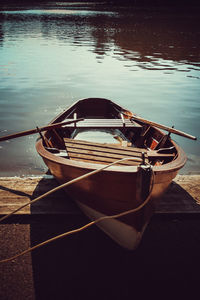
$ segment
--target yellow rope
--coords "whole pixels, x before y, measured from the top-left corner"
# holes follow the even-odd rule
[[[85,225],[77,229],[72,230],[56,236],[43,242],[38,244],[23,251],[22,252],[11,257],[6,259],[0,260],[0,263],[3,263],[8,262],[17,258],[38,248],[54,241],[61,238],[80,232],[97,223],[104,220],[113,219],[121,217],[137,211],[144,207],[148,202],[151,196],[152,190],[153,188],[154,178],[153,176],[153,180],[152,180],[150,192],[148,196],[144,202],[137,207],[133,209],[114,215],[110,216],[104,216],[92,221]],[[91,172],[81,176],[57,187],[37,198],[29,202],[21,207],[20,209],[24,207],[25,206],[33,203],[62,188],[67,186],[68,185],[90,176],[99,172],[106,168],[119,162],[119,161],[131,159],[132,158],[123,158],[97,170]],[[8,217],[18,210],[20,210],[18,209],[4,217],[0,219],[0,221],[6,217]],[[154,177],[154,173],[152,173],[153,175]]]

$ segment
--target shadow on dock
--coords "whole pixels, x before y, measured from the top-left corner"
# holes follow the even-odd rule
[[[152,295],[157,291],[182,295],[188,292],[191,296],[191,287],[194,290],[198,285],[198,276],[196,276],[199,270],[200,232],[200,220],[193,218],[153,218],[146,231],[142,241],[138,249],[133,252],[122,249],[113,242],[96,227],[91,228],[86,231],[64,239],[55,242],[33,252],[32,255],[32,263],[35,295],[37,299],[79,299],[83,297],[88,299],[129,299],[137,294],[141,295],[146,294]],[[45,239],[77,227],[77,222],[72,226],[71,220],[63,218],[56,217],[39,223],[35,222],[31,224],[30,232],[31,242],[32,246]],[[87,220],[83,220],[79,223],[85,224]]]
[[[128,299],[137,295],[144,296],[157,293],[179,295],[191,295],[198,283],[197,273],[199,269],[200,233],[200,222],[198,214],[193,214],[180,213],[180,207],[177,203],[176,195],[179,195],[180,203],[187,208],[188,203],[192,203],[188,210],[192,211],[196,205],[192,196],[177,183],[173,182],[160,205],[160,213],[155,214],[146,230],[142,241],[137,250],[129,251],[123,249],[115,243],[95,226],[75,235],[59,240],[37,250],[32,253],[32,263],[35,293],[36,299],[79,299],[83,297],[88,299]],[[30,232],[31,244],[32,246],[44,240],[86,224],[89,220],[81,213],[75,214],[65,214],[45,216],[31,223]],[[64,201],[58,192],[57,200]],[[169,198],[173,196],[174,201],[169,204]],[[169,208],[172,204],[172,213],[169,213]],[[42,190],[38,186],[36,191]],[[63,196],[67,199],[64,192]]]

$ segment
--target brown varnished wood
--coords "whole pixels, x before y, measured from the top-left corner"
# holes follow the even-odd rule
[[[134,156],[136,159],[136,166],[124,164],[112,166],[93,176],[82,180],[66,189],[66,191],[72,198],[91,209],[104,214],[109,215],[131,209],[137,206],[145,200],[141,198],[141,192],[146,183],[142,179],[142,172],[137,159],[141,159],[143,151],[147,160],[149,158],[156,161],[158,157],[167,158],[162,165],[152,166],[153,173],[152,190],[151,196],[147,205],[141,210],[136,213],[121,219],[121,226],[128,225],[137,232],[142,233],[152,214],[158,199],[162,196],[177,173],[184,165],[186,161],[186,156],[183,150],[171,139],[163,146],[174,149],[172,154],[166,151],[162,154],[144,147],[144,139],[148,146],[152,137],[159,140],[163,137],[164,133],[152,125],[150,125],[149,131],[140,144],[138,144],[139,148],[88,142],[68,139],[64,138],[64,143],[68,151],[70,159],[63,158],[55,155],[46,149],[41,139],[37,141],[36,146],[37,151],[42,157],[45,163],[58,182],[63,183],[83,175],[89,172],[100,168],[99,164],[108,164],[105,159],[112,160],[116,160],[116,156]],[[126,110],[110,100],[94,98],[86,98],[78,101],[69,108],[54,119],[51,123],[62,122],[66,121],[66,118],[73,118],[72,112],[77,114],[78,117],[83,117],[88,120],[96,119],[94,124],[89,121],[90,124],[101,126],[98,129],[105,125],[107,129],[111,128],[110,125],[120,124],[119,130],[134,144],[145,127],[129,126],[126,131],[123,124],[127,121],[121,119],[120,113]],[[73,126],[65,126],[60,136],[70,137],[74,128]],[[113,123],[112,118],[119,119],[121,123]],[[135,124],[143,124],[141,120],[135,120]],[[54,132],[47,132],[51,136]],[[103,119],[97,124],[99,118]],[[59,148],[59,144],[53,146]],[[118,227],[115,233],[118,234]],[[130,236],[127,236],[128,241]]]
[[[126,148],[123,150],[117,148],[119,147],[114,148],[112,145],[110,149],[107,144],[105,148],[103,147],[99,147],[92,144],[92,143],[88,145],[79,144],[69,143],[65,143],[67,149],[71,149],[72,152],[74,150],[72,149],[77,149],[89,151],[96,151],[96,155],[101,155],[101,153],[108,154],[108,155],[117,154],[123,156],[128,156],[132,157],[132,156],[141,158],[142,152],[144,151],[139,152],[126,150]],[[145,150],[144,153],[147,153]]]
[[[78,152],[68,152],[69,154],[70,159],[79,160],[80,160],[93,163],[106,164],[114,162],[119,159],[120,159],[124,158],[119,156],[117,157],[116,155],[116,158],[112,157],[100,156],[90,155],[86,153],[84,154],[77,151]],[[142,163],[142,160],[137,161],[137,159],[136,157],[134,161],[130,160],[120,162],[115,165],[121,165],[134,166],[138,165]]]
[[[64,127],[73,128],[76,126],[76,128],[83,128],[88,129],[88,128],[92,129],[97,128],[108,128],[112,129],[127,128],[125,127],[130,128],[142,128],[140,127],[142,126],[137,123],[128,119],[123,119],[125,120],[114,118],[110,119],[86,119],[82,122],[75,125],[74,126],[70,124]],[[68,120],[72,120],[74,119],[70,119]]]
[[[67,151],[68,154],[71,159],[77,159],[85,161],[91,161],[95,163],[110,163],[123,158],[128,157],[132,159],[128,161],[123,161],[118,164],[127,165],[137,165],[142,163],[142,152],[137,150],[133,151],[128,151],[126,147],[116,147],[113,145],[104,144],[88,142],[89,141],[84,141],[68,139],[64,138],[66,139],[64,139]],[[144,161],[148,162],[147,155]]]
[[[115,145],[95,143],[86,141],[76,140],[65,138],[64,137],[65,144],[68,152],[71,153],[75,152],[76,153],[78,152],[84,154],[100,156],[108,157],[112,157],[118,159],[122,158],[123,157],[134,157],[138,159],[135,159],[141,162],[142,162],[142,153],[144,153],[146,159],[146,163],[148,162],[147,157],[156,159],[157,158],[172,158],[176,155],[174,153],[170,154],[166,154],[166,153],[163,154],[156,151],[152,150],[147,151],[147,149],[119,146],[121,145]]]
[[[194,140],[198,140],[197,139],[196,137],[179,130],[175,129],[171,127],[166,126],[152,121],[145,119],[135,115],[133,115],[132,118],[134,120],[141,122],[145,124],[147,124],[151,126],[155,126],[156,127],[167,131],[174,134],[190,139]]]
[[[86,146],[87,147],[98,147],[99,151],[101,151],[101,148],[105,151],[111,152],[120,150],[119,151],[123,154],[124,154],[124,152],[128,155],[138,155],[140,156],[142,152],[147,153],[147,149],[143,148],[127,147],[116,144],[110,144],[93,142],[81,140],[77,140],[68,138],[64,138],[64,141],[66,145],[69,144],[72,146],[72,145],[82,147]]]
[[[16,138],[29,135],[31,134],[35,134],[40,132],[54,129],[59,128],[65,125],[82,121],[85,119],[81,118],[78,118],[80,119],[65,121],[66,122],[61,122],[52,124],[39,128],[32,129],[20,132],[5,136],[1,137],[0,136],[0,141],[5,141],[7,140]]]

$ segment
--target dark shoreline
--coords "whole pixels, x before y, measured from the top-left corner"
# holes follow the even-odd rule
[[[24,0],[2,0],[1,3],[6,5],[7,4],[25,5],[29,5],[29,6],[37,4],[41,5],[46,4],[50,4],[59,6],[83,6],[87,5],[104,6],[118,6],[139,7],[169,7],[167,8],[174,7],[183,7],[200,6],[200,4],[198,0],[183,1],[181,0],[122,0],[98,1],[90,0],[86,1],[81,0],[77,1],[66,1],[44,0],[30,0],[32,1]]]

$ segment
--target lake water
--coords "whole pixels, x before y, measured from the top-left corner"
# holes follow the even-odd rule
[[[101,97],[110,99],[145,118],[184,131],[199,138],[200,124],[200,33],[199,14],[194,12],[185,12],[149,9],[128,9],[124,8],[83,6],[70,6],[63,3],[58,4],[47,4],[42,7],[3,7],[0,11],[0,134],[5,135],[45,125],[60,112],[76,100],[87,97]],[[35,150],[36,134],[0,143],[0,176],[11,176],[34,175],[46,172],[46,168]],[[185,151],[189,160],[180,173],[200,173],[200,142],[173,135],[172,136]]]

